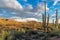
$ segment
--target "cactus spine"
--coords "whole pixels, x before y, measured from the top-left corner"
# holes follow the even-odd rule
[[[56,20],[55,27],[58,28],[58,10],[56,10]]]

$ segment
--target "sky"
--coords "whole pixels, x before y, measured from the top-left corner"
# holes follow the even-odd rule
[[[2,18],[6,18],[13,19],[17,21],[23,21],[21,22],[26,21],[34,20],[37,21],[42,22],[42,15],[44,12],[44,1],[46,1],[46,11],[47,15],[50,14],[50,22],[52,22],[53,18],[55,20],[56,13],[56,9],[58,9],[58,17],[59,19],[60,20],[60,13],[59,15],[60,11],[60,0],[48,0],[50,1],[46,0],[0,0],[0,17]],[[59,20],[59,23],[60,23],[60,21]]]

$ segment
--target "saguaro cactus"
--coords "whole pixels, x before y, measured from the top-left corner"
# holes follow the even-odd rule
[[[49,21],[50,15],[48,13],[47,22],[47,32],[49,32]]]
[[[44,14],[42,14],[42,25],[44,28]]]
[[[44,30],[44,32],[46,32],[45,25],[45,16],[46,15],[42,14],[42,26]]]
[[[46,1],[44,1],[44,21],[46,27]]]
[[[44,14],[43,19],[43,23],[44,25],[43,24],[44,30],[45,33],[47,28],[46,23],[46,1],[44,1],[44,12],[43,16]]]
[[[58,28],[58,10],[56,10],[56,20],[55,27]]]
[[[46,1],[44,1],[44,12],[45,10],[44,19],[44,29],[46,33],[47,31],[46,20]]]
[[[53,20],[53,27],[54,25],[54,18]]]
[[[49,26],[49,21],[50,15],[48,13],[47,22],[47,26]]]

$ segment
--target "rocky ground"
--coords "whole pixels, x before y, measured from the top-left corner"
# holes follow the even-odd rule
[[[18,37],[22,40],[60,40],[60,36],[48,33],[45,33],[37,31],[30,31],[28,32],[27,32],[23,34],[22,34]],[[16,37],[17,37],[17,36],[16,35]]]

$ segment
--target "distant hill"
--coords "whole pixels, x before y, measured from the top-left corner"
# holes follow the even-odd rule
[[[13,29],[22,28],[29,28],[33,29],[40,28],[42,27],[42,23],[40,22],[35,21],[31,20],[33,21],[22,22],[18,22],[14,20],[10,19],[8,19],[0,18],[0,27],[5,28]],[[52,24],[48,25],[51,26],[51,25]]]

